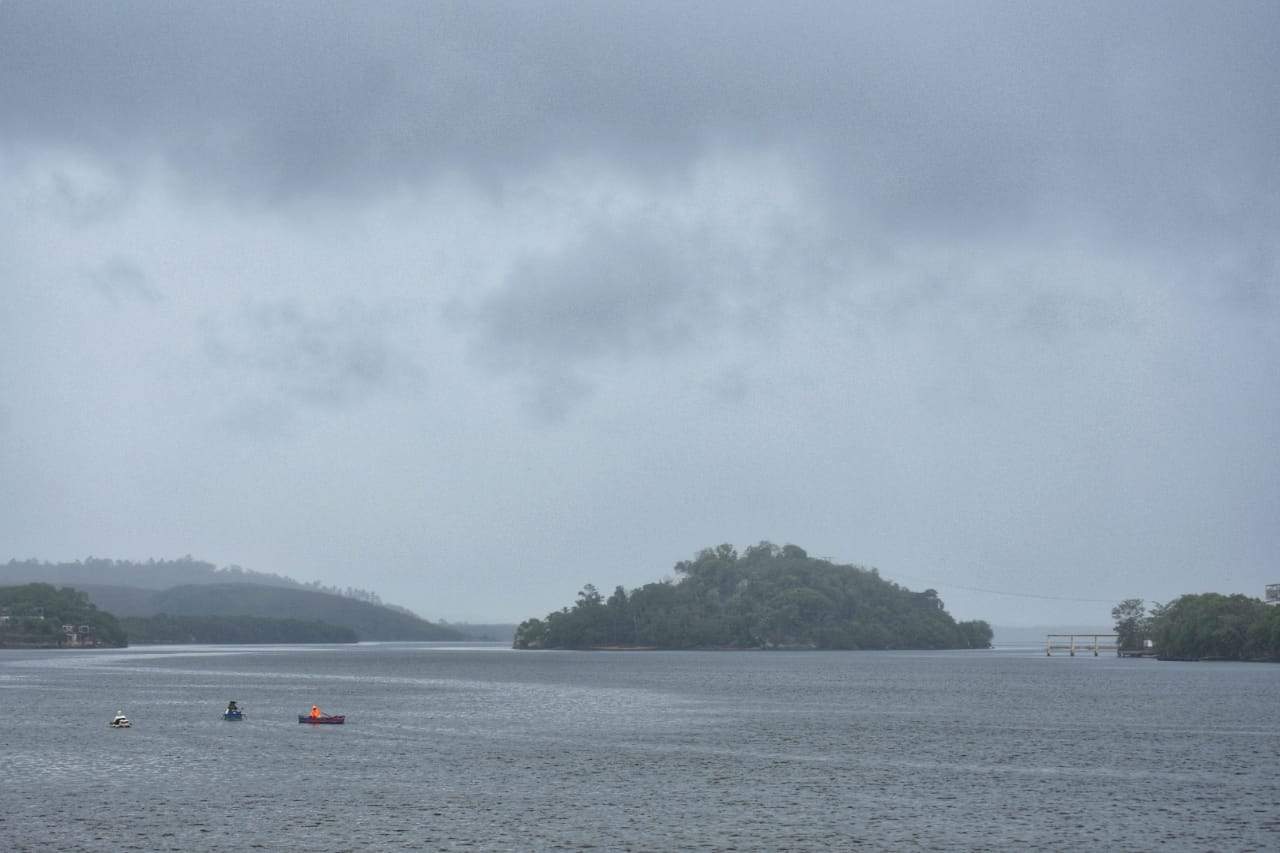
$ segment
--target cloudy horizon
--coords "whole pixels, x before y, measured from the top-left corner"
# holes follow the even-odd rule
[[[1274,377],[1280,349],[1280,5],[1160,3],[669,4],[110,4],[2,2],[0,19],[0,559],[194,557],[376,592],[435,619],[512,622],[562,606],[587,581],[605,589],[655,581],[705,545],[795,542],[814,555],[869,566],[913,589],[936,587],[953,615],[1007,625],[1106,623],[1110,602],[1209,591],[1257,594],[1280,577],[1280,401]]]

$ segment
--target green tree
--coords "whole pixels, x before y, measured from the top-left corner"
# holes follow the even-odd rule
[[[619,584],[606,602],[608,628],[607,633],[607,642],[612,645],[625,645],[634,643],[636,630],[635,623],[630,607],[626,590]]]
[[[1115,621],[1114,629],[1118,637],[1118,644],[1121,649],[1134,650],[1143,648],[1150,632],[1150,622],[1146,612],[1145,604],[1142,599],[1132,598],[1123,601],[1112,609],[1111,614]]]
[[[593,584],[587,583],[578,594],[577,607],[592,607],[600,605],[603,600],[601,595],[597,589]]]
[[[513,646],[518,649],[535,649],[544,647],[547,633],[547,625],[541,619],[533,618],[521,623],[517,628]]]

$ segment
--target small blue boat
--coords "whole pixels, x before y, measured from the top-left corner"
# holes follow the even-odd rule
[[[243,711],[239,710],[231,711],[229,710],[224,712],[223,716],[224,720],[235,721],[243,720]]]

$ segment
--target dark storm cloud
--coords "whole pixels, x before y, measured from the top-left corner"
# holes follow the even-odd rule
[[[821,167],[835,196],[870,209],[889,227],[969,232],[1044,218],[1048,207],[1088,212],[1105,233],[1117,227],[1152,240],[1256,227],[1276,215],[1277,178],[1271,155],[1280,123],[1274,41],[1280,8],[1269,3],[1222,6],[1162,4],[912,4],[854,9],[845,4],[589,4],[163,5],[9,3],[0,9],[0,116],[9,138],[83,148],[118,161],[159,154],[198,183],[271,197],[322,191],[363,192],[456,170],[492,181],[554,159],[599,155],[651,173],[679,172],[708,145],[800,144]]]
[[[815,173],[818,189],[809,200],[830,240],[907,244],[917,239],[1017,243],[1067,235],[1140,253],[1218,255],[1190,287],[1228,288],[1269,304],[1280,210],[1280,175],[1273,149],[1280,134],[1280,62],[1274,60],[1280,5],[915,3],[857,9],[844,4],[622,4],[576,5],[486,4],[112,5],[10,3],[0,7],[0,121],[10,142],[88,152],[123,170],[157,157],[198,188],[266,200],[321,194],[366,195],[447,174],[463,174],[499,193],[511,178],[577,158],[600,159],[659,184],[679,185],[700,159],[717,150],[787,150]],[[513,285],[511,308],[541,294],[546,331],[510,327],[512,347],[530,352],[539,333],[570,356],[622,350],[658,333],[668,295],[738,287],[747,276],[730,274],[705,287],[695,264],[664,270],[670,246],[648,259],[619,239],[606,247],[588,234],[578,240],[581,257],[525,262],[530,283]],[[602,305],[628,263],[657,266],[617,308]],[[482,334],[511,324],[493,303],[482,315]],[[613,269],[596,289],[574,269]],[[564,284],[548,284],[548,262],[567,268]],[[1231,279],[1240,267],[1265,272],[1243,285]]]
[[[528,374],[535,384],[529,399],[534,410],[545,417],[556,418],[589,394],[590,385],[574,372],[575,365],[603,360],[626,360],[640,353],[682,351],[695,340],[700,320],[713,320],[704,303],[710,294],[698,285],[700,274],[688,268],[674,252],[642,231],[597,228],[580,242],[557,253],[526,257],[515,264],[502,289],[490,295],[473,311],[453,312],[478,329],[478,355],[487,365],[500,371]]]
[[[672,195],[637,190],[631,213],[597,212],[561,246],[524,253],[512,263],[499,285],[449,316],[474,334],[478,360],[497,371],[525,373],[536,383],[536,409],[556,410],[553,400],[578,401],[588,395],[591,385],[577,370],[653,357],[672,360],[746,336],[756,336],[786,320],[789,308],[797,305],[807,312],[847,285],[843,275],[847,251],[830,233],[828,224],[797,205],[791,174],[770,174],[770,163],[737,163],[712,180],[693,179],[694,189]],[[743,194],[737,183],[744,178],[755,187]]]
[[[589,358],[607,354],[624,358],[635,351],[656,347],[679,348],[688,341],[696,326],[701,293],[696,287],[696,273],[683,267],[667,248],[649,241],[645,234],[601,230],[589,235],[581,244],[547,256],[527,257],[515,264],[505,288],[485,301],[475,316],[492,343],[501,346],[515,362],[536,367],[546,357]]]

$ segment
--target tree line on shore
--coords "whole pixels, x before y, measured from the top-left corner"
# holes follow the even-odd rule
[[[99,609],[91,602],[87,593],[70,587],[56,587],[50,584],[34,583],[0,588],[0,646],[58,646],[68,643],[70,639],[63,626],[70,627],[76,644],[118,647],[127,645],[127,635],[115,616]]]
[[[945,609],[935,590],[914,592],[880,577],[876,570],[811,558],[799,546],[761,542],[739,554],[730,544],[706,549],[674,566],[678,580],[651,583],[629,591],[619,586],[606,598],[590,583],[583,588],[573,605],[519,625],[514,643],[515,648],[653,647],[675,649],[708,648],[929,649],[988,648],[993,635],[985,621],[957,622]]]
[[[1247,661],[1280,661],[1280,606],[1269,606],[1259,599],[1239,594],[1204,593],[1184,595],[1168,603],[1148,605],[1141,599],[1126,599],[1111,610],[1120,647],[1127,650],[1143,649],[1148,641],[1158,657],[1178,659],[1209,659]]]

